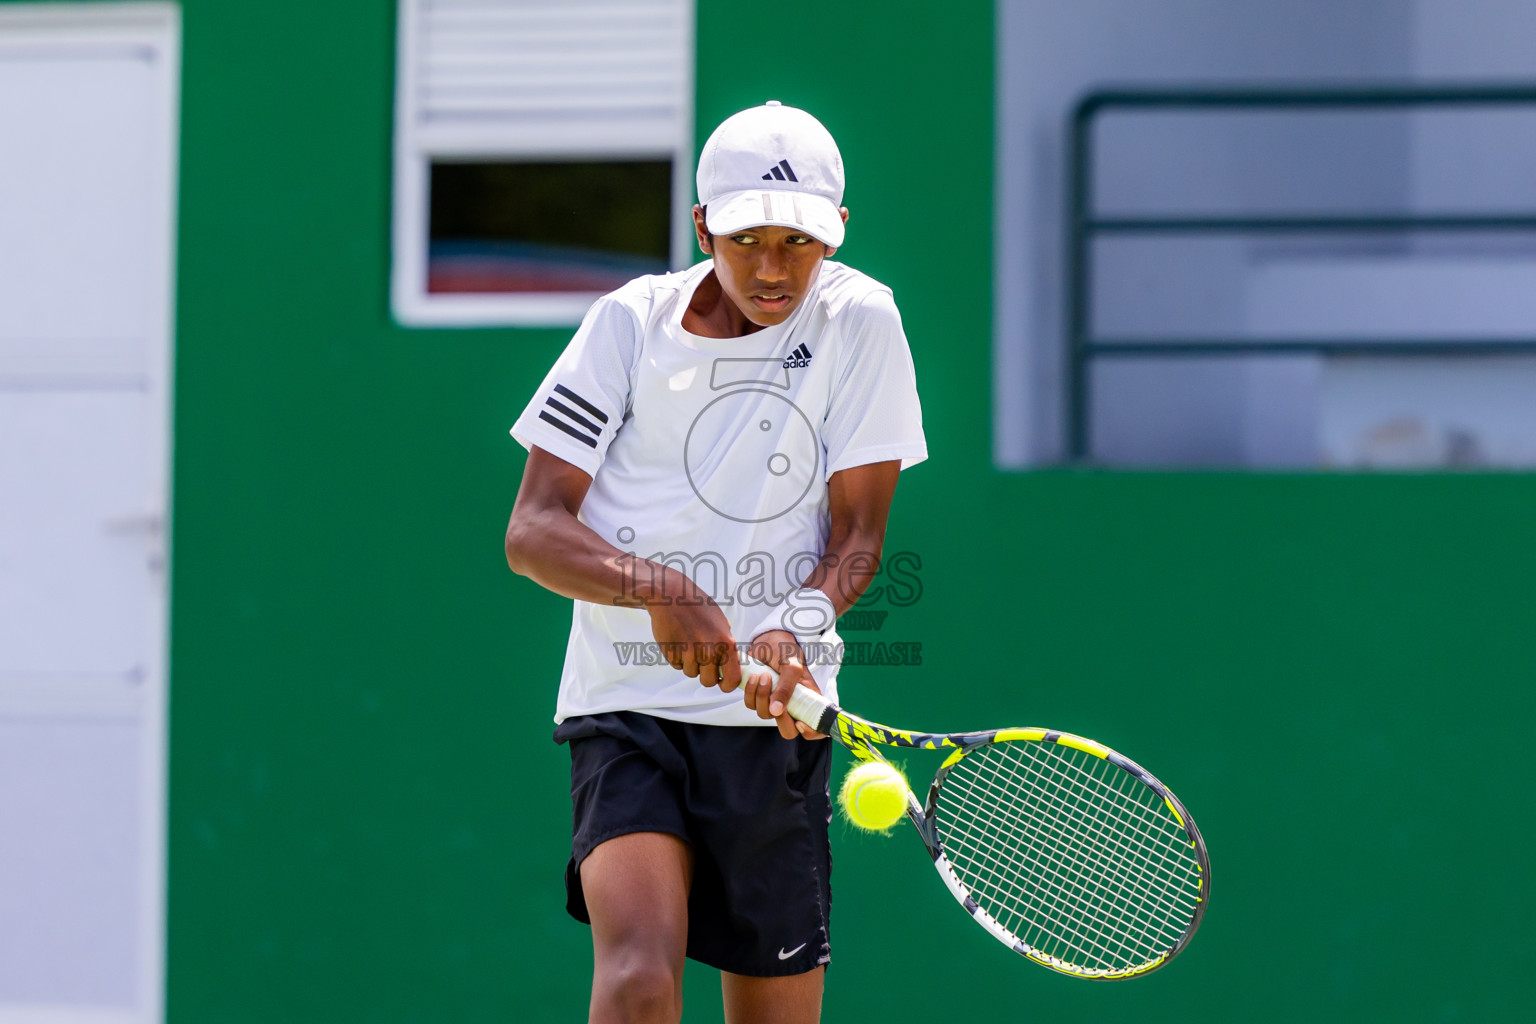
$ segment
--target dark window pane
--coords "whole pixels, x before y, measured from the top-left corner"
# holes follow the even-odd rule
[[[672,164],[666,160],[641,162],[596,161],[574,162],[435,162],[431,165],[428,270],[428,292],[438,293],[576,292],[609,291],[642,274],[664,272],[669,268]]]

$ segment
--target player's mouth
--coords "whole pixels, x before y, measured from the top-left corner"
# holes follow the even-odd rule
[[[789,293],[779,292],[771,293],[757,293],[750,296],[754,304],[760,309],[766,312],[782,312],[787,308],[791,300]]]

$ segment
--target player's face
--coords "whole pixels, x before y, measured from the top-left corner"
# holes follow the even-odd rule
[[[798,229],[775,226],[752,227],[730,235],[710,235],[704,227],[702,210],[695,208],[695,219],[701,249],[713,256],[715,273],[723,292],[748,321],[760,327],[772,326],[787,320],[797,308],[815,282],[822,260],[837,251]],[[845,221],[848,215],[845,207],[841,212]]]

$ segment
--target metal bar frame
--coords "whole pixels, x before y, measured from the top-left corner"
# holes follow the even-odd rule
[[[1066,390],[1067,459],[1076,463],[1087,459],[1091,450],[1091,367],[1096,358],[1132,358],[1320,354],[1370,357],[1395,355],[1470,356],[1536,352],[1536,338],[1403,339],[1399,338],[1094,338],[1092,331],[1092,244],[1096,237],[1115,235],[1307,234],[1413,232],[1536,231],[1536,214],[1335,215],[1286,213],[1264,216],[1097,217],[1094,212],[1092,188],[1094,167],[1093,132],[1097,117],[1106,110],[1235,109],[1411,109],[1449,107],[1536,106],[1536,84],[1503,85],[1231,88],[1114,88],[1092,91],[1076,104],[1070,118],[1068,169],[1066,341],[1067,357]]]

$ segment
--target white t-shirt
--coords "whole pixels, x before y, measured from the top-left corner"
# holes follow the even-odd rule
[[[825,260],[814,287],[788,321],[739,338],[713,339],[686,332],[680,324],[694,289],[713,268],[707,260],[681,273],[641,277],[596,302],[510,433],[525,447],[537,446],[593,476],[578,518],[623,552],[682,570],[719,604],[739,642],[798,587],[824,552],[829,530],[828,480],[837,470],[899,458],[904,468],[927,458],[911,354],[890,289],[845,265]],[[636,710],[669,719],[724,725],[767,725],[734,694],[706,687],[665,663],[645,609],[577,600],[554,719],[618,710]],[[835,699],[837,664],[811,664],[818,685]],[[841,648],[834,629],[821,637],[825,650]]]

